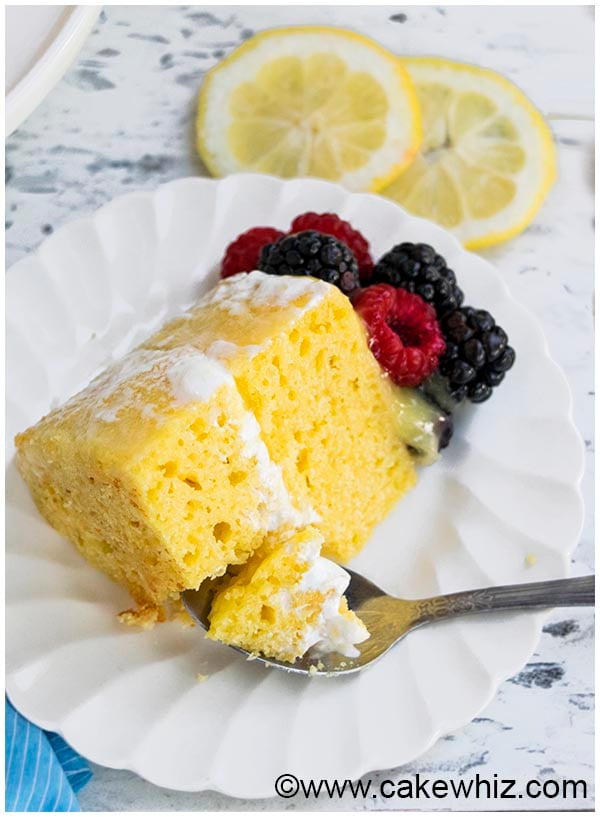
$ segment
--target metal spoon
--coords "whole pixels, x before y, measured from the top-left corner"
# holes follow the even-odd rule
[[[485,588],[466,591],[417,600],[405,600],[390,595],[356,572],[345,567],[351,578],[346,594],[349,606],[361,619],[371,634],[367,640],[357,645],[360,655],[355,658],[348,658],[336,653],[318,655],[310,650],[293,663],[253,655],[240,648],[232,647],[251,659],[255,659],[269,666],[300,674],[311,675],[342,675],[356,672],[376,661],[411,631],[425,624],[468,614],[507,610],[528,610],[560,607],[593,605],[595,598],[595,577],[591,576]],[[189,613],[206,631],[209,627],[208,616],[211,608],[214,583],[207,579],[197,591],[189,590],[182,593],[182,599]]]

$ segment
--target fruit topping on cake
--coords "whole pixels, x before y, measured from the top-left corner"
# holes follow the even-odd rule
[[[515,362],[515,350],[509,345],[507,334],[488,311],[463,305],[464,295],[455,273],[434,247],[424,243],[403,242],[395,245],[373,265],[368,241],[352,224],[333,213],[318,213],[309,211],[294,218],[286,234],[269,227],[255,228],[242,235],[228,249],[222,264],[222,277],[238,266],[247,266],[257,258],[258,243],[264,242],[258,251],[258,268],[271,275],[305,275],[318,278],[334,285],[350,297],[368,332],[370,348],[383,370],[397,387],[418,388],[441,409],[437,421],[433,425],[438,434],[431,446],[443,448],[450,438],[452,424],[447,416],[467,400],[475,404],[487,400]],[[423,464],[430,457],[422,456],[419,461]]]
[[[508,345],[508,336],[488,311],[465,307],[447,314],[442,320],[442,327],[446,340],[446,350],[440,362],[440,374],[447,379],[448,390],[452,398],[458,402],[466,398],[474,403],[485,402],[492,394],[492,390],[502,382],[507,371],[513,366],[516,357],[514,349]]]
[[[295,218],[291,223],[290,233],[296,233],[308,230],[315,230],[324,234],[333,236],[341,241],[351,249],[358,263],[361,282],[367,280],[371,274],[373,267],[373,262],[370,252],[369,244],[365,237],[347,221],[342,219],[334,213],[323,213],[307,212]]]
[[[271,275],[304,276],[312,276],[338,287],[344,294],[349,295],[356,291],[359,285],[359,270],[356,258],[351,249],[341,241],[334,237],[314,230],[307,230],[302,232],[291,234],[263,247],[257,268]]]
[[[417,387],[438,368],[440,358],[445,348],[445,342],[433,309],[418,296],[403,289],[398,289],[386,284],[378,284],[362,290],[354,300],[354,307],[365,323],[369,336],[369,345],[375,357],[397,385],[402,386]]]
[[[440,317],[458,308],[463,302],[463,293],[457,285],[455,273],[447,266],[444,258],[437,253],[429,244],[404,242],[385,253],[375,266],[369,284],[386,283],[418,295],[435,308],[436,314]]]
[[[221,277],[226,278],[241,272],[249,272],[257,268],[261,250],[265,245],[278,240],[284,233],[274,228],[268,227],[254,227],[239,235],[226,249],[221,265]]]
[[[488,399],[515,362],[516,356],[514,349],[508,345],[508,336],[488,311],[463,305],[464,295],[458,284],[454,271],[449,269],[444,258],[429,245],[404,242],[394,247],[380,259],[374,267],[369,286],[354,298],[354,304],[360,313],[365,299],[370,291],[386,285],[395,288],[397,292],[412,293],[425,301],[434,309],[446,349],[439,357],[439,363],[418,383],[400,385],[421,385],[425,392],[444,410],[450,412],[467,399],[473,403],[481,403]],[[373,341],[371,347],[381,364],[395,377],[389,363]]]
[[[268,226],[254,227],[239,235],[226,249],[221,264],[221,277],[228,277],[239,272],[248,272],[257,269],[262,248],[277,241],[285,236],[310,231],[315,231],[323,235],[334,237],[351,250],[358,265],[360,281],[368,280],[373,268],[373,261],[370,253],[369,244],[365,237],[349,223],[334,213],[324,213],[306,212],[294,218],[286,232]]]

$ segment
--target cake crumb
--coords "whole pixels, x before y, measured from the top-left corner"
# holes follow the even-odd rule
[[[200,673],[197,673],[196,678],[196,679],[198,682],[202,682],[208,679],[209,677],[208,675]]]
[[[121,612],[117,616],[120,622],[127,626],[136,626],[144,630],[149,630],[153,628],[157,622],[161,620],[161,612],[158,607],[151,605],[143,605],[136,609],[129,609]]]
[[[313,664],[310,665],[308,672],[310,676],[312,676],[316,675],[318,672],[318,667]]]
[[[325,669],[325,666],[321,660],[319,659],[318,663],[317,664],[317,670],[321,671]]]
[[[534,554],[530,553],[525,556],[525,563],[526,567],[532,567],[537,563],[538,559],[538,557]]]

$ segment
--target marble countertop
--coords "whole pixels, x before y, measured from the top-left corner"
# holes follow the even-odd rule
[[[580,6],[415,6],[395,7],[107,6],[78,59],[38,109],[6,142],[6,258],[8,266],[33,249],[57,227],[126,191],[153,187],[172,178],[206,172],[193,149],[193,122],[196,93],[205,71],[253,32],[273,25],[317,23],[350,27],[369,35],[397,53],[442,55],[485,65],[511,77],[551,119],[559,154],[559,179],[533,225],[510,243],[485,253],[500,269],[514,294],[535,312],[543,324],[552,355],[564,367],[572,389],[575,419],[586,444],[586,470],[583,487],[587,510],[585,527],[573,560],[573,574],[593,573],[593,467],[594,463],[593,296],[594,208],[593,177],[593,8]],[[593,615],[585,609],[554,612],[527,667],[503,684],[485,711],[468,726],[440,740],[428,753],[407,766],[371,775],[378,780],[422,775],[447,778],[478,773],[489,778],[586,779],[588,799],[518,801],[519,809],[593,809]],[[80,796],[83,811],[311,810],[432,809],[436,803],[410,800],[355,800],[348,794],[337,802],[324,798],[245,801],[210,792],[191,794],[156,788],[129,772],[94,767],[94,778]],[[512,809],[511,800],[466,801],[458,799],[438,802],[437,808]]]

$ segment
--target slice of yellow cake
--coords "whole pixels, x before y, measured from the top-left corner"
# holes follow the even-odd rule
[[[349,583],[348,573],[335,563],[320,556],[323,537],[313,526],[292,535],[288,540],[275,545],[267,544],[258,550],[233,578],[228,581],[216,594],[211,607],[209,637],[244,649],[253,654],[261,654],[292,662],[312,648],[317,653],[335,652],[351,658],[359,654],[355,645],[368,638],[368,631],[353,612],[349,611],[343,594]]]
[[[312,511],[324,538],[323,554],[345,563],[365,545],[374,527],[416,480],[414,461],[405,444],[406,435],[401,427],[397,390],[385,375],[369,349],[365,329],[347,297],[337,288],[314,278],[272,276],[257,271],[225,279],[192,310],[174,321],[150,339],[148,346],[172,349],[189,344],[227,364],[246,406],[257,419],[272,460],[279,465],[294,505],[307,515]]]
[[[171,351],[138,350],[104,373],[83,392],[18,438],[18,463],[39,508],[53,526],[73,542],[92,563],[129,588],[137,603],[161,602],[185,588],[196,587],[203,578],[223,573],[228,564],[242,564],[263,541],[266,532],[300,525],[307,521],[293,508],[279,469],[270,459],[254,416],[246,409],[230,374],[223,366],[191,348]]]
[[[277,277],[255,272],[227,279],[184,314],[93,381],[86,389],[16,438],[18,465],[43,516],[93,563],[129,589],[138,604],[160,604],[210,577],[222,575],[230,564],[243,564],[269,537],[281,539],[313,522],[325,538],[324,553],[343,562],[364,546],[372,529],[416,480],[412,460],[397,431],[397,409],[391,387],[368,348],[364,329],[347,298],[337,288],[313,278]]]

